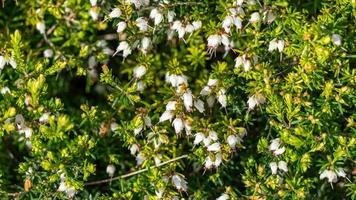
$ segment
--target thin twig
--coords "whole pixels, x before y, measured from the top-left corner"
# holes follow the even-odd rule
[[[186,158],[189,156],[187,155],[183,155],[178,157],[177,157],[161,163],[152,167],[150,167],[136,171],[123,175],[112,178],[97,181],[89,182],[85,183],[85,185],[94,185],[111,182],[111,181],[121,179],[127,178],[129,177],[143,173],[151,169],[157,168],[162,166],[176,161],[181,159]]]

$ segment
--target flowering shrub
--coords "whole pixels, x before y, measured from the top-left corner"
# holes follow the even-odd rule
[[[136,0],[62,0],[27,0],[21,1],[5,0],[0,11],[0,89],[0,195],[1,199],[202,199],[356,199],[356,174],[356,122],[355,17],[356,1],[342,0],[299,1],[271,0],[182,1]]]

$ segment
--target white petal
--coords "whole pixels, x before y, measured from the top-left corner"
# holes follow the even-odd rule
[[[217,200],[228,200],[230,198],[228,194],[224,193],[221,195],[221,196],[216,199]]]
[[[333,42],[336,46],[340,46],[341,44],[341,36],[337,34],[333,34],[332,37]]]
[[[204,165],[206,169],[210,169],[213,165],[214,164],[210,157],[208,156],[205,160],[205,161]]]
[[[336,171],[337,175],[340,177],[344,177],[345,179],[346,175],[346,174],[343,168],[338,168]]]
[[[276,174],[277,172],[278,167],[276,162],[271,162],[269,165],[272,172],[272,174]]]
[[[278,164],[278,168],[285,172],[289,172],[288,171],[287,163],[284,161],[279,161]]]
[[[174,101],[169,101],[166,106],[166,110],[169,111],[174,111],[176,108],[176,103],[178,102]]]
[[[229,135],[227,139],[227,141],[228,145],[232,148],[235,148],[237,141],[237,137],[234,135]]]
[[[203,141],[203,140],[205,137],[203,133],[200,132],[196,134],[195,135],[194,145],[196,145]]]
[[[110,12],[109,17],[110,18],[115,18],[120,17],[122,13],[120,9],[119,8],[115,8]]]
[[[209,95],[211,91],[211,88],[208,86],[206,86],[201,90],[200,95],[205,96]]]
[[[2,70],[6,64],[6,60],[5,60],[4,56],[0,56],[0,70]]]
[[[203,113],[205,110],[204,106],[204,102],[201,100],[199,99],[195,101],[194,104],[195,108],[201,113]]]
[[[282,52],[284,48],[284,41],[283,40],[279,40],[277,46],[277,47],[280,53],[281,52]]]
[[[222,162],[222,156],[219,152],[217,155],[216,153],[214,164],[215,167],[219,167]]]
[[[275,151],[273,152],[275,156],[277,156],[283,154],[285,151],[285,147],[284,146],[280,148],[279,148]]]
[[[106,173],[111,177],[113,177],[114,174],[116,169],[114,165],[110,164],[109,164],[106,169]]]
[[[120,22],[117,24],[117,32],[119,33],[123,32],[126,28],[127,26],[126,22],[122,22],[124,21]]]
[[[159,120],[159,122],[163,122],[167,120],[171,120],[172,119],[174,115],[173,112],[172,112],[168,110],[164,112],[161,116]]]
[[[183,120],[179,118],[175,118],[177,119],[174,119],[172,123],[175,130],[176,135],[177,134],[181,132],[183,130],[184,126]]]
[[[135,155],[139,150],[139,148],[137,144],[132,144],[134,145],[131,145],[130,149],[130,153],[133,155]]]
[[[191,111],[193,104],[193,97],[191,92],[190,90],[186,92],[183,95],[183,99],[185,107],[187,111]]]
[[[214,104],[215,100],[215,97],[213,96],[209,96],[207,99],[208,107],[212,108]]]
[[[214,143],[208,146],[207,149],[207,150],[212,152],[216,152],[220,151],[220,145],[217,141],[216,143]]]
[[[218,140],[218,136],[216,132],[214,131],[209,131],[209,139],[210,137],[213,141],[217,141]]]
[[[277,150],[280,145],[280,138],[276,138],[272,140],[271,141],[271,142],[269,146],[269,150],[273,151]]]
[[[226,107],[227,103],[227,98],[225,94],[225,90],[224,89],[220,89],[217,95],[217,98],[222,107]]]
[[[142,66],[138,66],[134,68],[133,73],[133,74],[136,79],[140,79],[143,75],[145,75],[147,71],[146,67]]]

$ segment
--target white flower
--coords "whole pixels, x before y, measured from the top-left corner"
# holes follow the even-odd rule
[[[120,22],[117,24],[117,32],[119,33],[123,32],[126,28],[127,26],[126,22],[122,22],[124,21]]]
[[[242,19],[240,17],[236,16],[235,15],[234,20],[233,22],[237,29],[241,29],[242,27]]]
[[[211,88],[208,86],[206,86],[201,90],[200,95],[205,96],[209,95],[211,91]]]
[[[255,23],[259,21],[260,19],[260,14],[257,12],[255,12],[251,14],[251,17],[249,21],[251,23]]]
[[[143,37],[141,41],[141,50],[145,53],[146,53],[150,46],[151,42],[150,38],[146,37]]]
[[[125,58],[129,55],[130,55],[132,51],[130,47],[128,48],[123,50],[123,57]]]
[[[107,47],[103,48],[103,53],[110,56],[114,54],[114,51],[111,49]]]
[[[0,70],[2,70],[7,63],[7,62],[5,58],[5,57],[0,55]]]
[[[168,11],[167,16],[168,22],[171,23],[173,22],[175,15],[176,15],[174,11]]]
[[[155,25],[159,25],[162,21],[163,19],[163,15],[155,8],[156,9],[152,9],[150,13],[150,16],[148,16],[152,19],[154,19],[154,23]]]
[[[246,73],[248,71],[250,70],[251,63],[249,59],[247,59],[245,55],[241,56],[240,56],[235,59],[235,67],[237,68],[241,66],[242,64]]]
[[[225,89],[220,89],[217,95],[218,102],[222,105],[221,106],[225,108],[227,104],[227,98],[225,94]]]
[[[218,46],[221,44],[222,40],[221,36],[217,34],[213,34],[215,35],[210,35],[207,40],[208,42],[208,50],[209,54],[210,54],[214,53]]]
[[[9,88],[7,87],[3,87],[0,92],[2,95],[6,95],[4,94],[9,93],[10,95],[11,92]]]
[[[192,129],[191,125],[191,121],[185,120],[184,123],[184,127],[186,131],[186,135],[190,135],[191,133],[191,129]]]
[[[36,24],[36,28],[41,34],[45,34],[45,23],[43,22],[39,22]]]
[[[158,199],[162,199],[164,192],[164,188],[159,188],[157,192],[157,189],[155,192]]]
[[[161,116],[159,120],[159,122],[163,122],[167,120],[171,120],[174,116],[173,112],[168,110],[164,112]]]
[[[133,146],[132,144],[130,148],[130,152],[132,155],[136,155],[136,154],[139,150],[139,148],[137,144],[133,144]]]
[[[173,185],[179,190],[182,191],[186,191],[187,189],[187,182],[185,181],[183,176],[179,175],[173,175],[172,178]]]
[[[111,18],[116,18],[120,17],[122,13],[120,9],[119,8],[115,8],[110,12],[109,17],[109,18],[113,19]]]
[[[212,108],[214,104],[215,100],[215,97],[213,96],[209,96],[207,99],[207,101],[208,107]]]
[[[131,54],[131,49],[129,45],[126,41],[121,41],[123,42],[120,42],[117,48],[115,54],[114,52],[114,57],[118,52],[123,51],[124,51],[124,55],[125,53],[125,50],[127,54],[128,52],[126,51],[130,51],[129,54],[130,52]],[[126,55],[127,56],[122,56],[124,57],[128,56]]]
[[[277,156],[283,154],[285,151],[285,147],[284,146],[280,148],[279,148],[275,151],[273,152],[275,156]]]
[[[175,130],[175,133],[178,134],[183,130],[184,126],[183,120],[181,118],[177,118],[173,120],[172,124]]]
[[[147,71],[146,67],[142,66],[138,66],[134,68],[133,73],[133,74],[136,79],[140,79],[143,75],[145,75]]]
[[[74,197],[74,196],[76,192],[75,188],[73,187],[71,187],[67,189],[66,192],[70,200],[71,199]]]
[[[237,6],[241,6],[243,4],[243,0],[236,0],[236,4]]]
[[[229,47],[230,45],[231,44],[229,39],[227,35],[226,34],[222,34],[221,37],[221,42],[225,47]]]
[[[182,84],[187,84],[187,77],[179,75],[171,74],[173,75],[168,75],[168,79],[171,84],[173,87],[177,87],[181,85]]]
[[[269,146],[269,150],[274,151],[278,149],[280,145],[280,138],[276,138],[272,140],[271,141],[271,142]]]
[[[195,30],[197,30],[201,28],[202,26],[202,22],[200,21],[193,21],[192,24]]]
[[[276,162],[271,162],[269,165],[271,169],[272,173],[273,174],[277,174],[278,167]]]
[[[220,143],[216,142],[212,144],[207,147],[207,150],[212,152],[216,152],[220,151]]]
[[[149,116],[144,116],[146,117],[143,117],[145,124],[147,127],[151,127],[152,125],[151,120]]]
[[[231,16],[226,16],[222,23],[222,27],[223,27],[226,33],[230,33],[230,28],[234,21],[233,17]]]
[[[142,92],[144,89],[144,83],[142,81],[138,81],[137,84],[137,91]]]
[[[171,29],[176,30],[177,30],[182,27],[182,25],[181,21],[177,20],[175,21],[174,21],[172,26]]]
[[[207,156],[205,160],[205,161],[204,165],[206,169],[210,169],[214,164],[215,163],[211,160],[210,156]]]
[[[143,17],[139,17],[141,18],[136,19],[136,24],[138,27],[140,31],[146,32],[148,28],[148,23]]]
[[[271,10],[267,12],[267,22],[268,24],[272,23],[275,19],[276,17],[274,13],[273,14],[273,10],[272,12]]]
[[[185,28],[185,31],[188,33],[193,33],[194,31],[195,30],[193,25],[189,23],[188,23]]]
[[[116,169],[114,165],[113,164],[109,164],[106,169],[106,173],[110,176],[108,177],[113,177],[114,174]]]
[[[215,156],[214,166],[217,167],[219,167],[222,162],[222,155],[219,153],[218,152]]]
[[[198,99],[194,102],[194,104],[195,108],[201,113],[203,113],[205,110],[204,106],[204,102],[202,100]]]
[[[274,39],[271,41],[270,40],[268,51],[272,52],[274,50],[278,49],[279,52],[282,52],[284,48],[284,41],[282,40],[278,40],[278,42],[276,38]]]
[[[30,138],[32,135],[32,129],[28,127],[25,127],[19,131],[20,133],[25,134],[25,138]]]
[[[195,136],[194,145],[196,145],[203,141],[205,137],[203,133],[199,132],[200,133],[196,133]]]
[[[211,142],[211,138],[209,137],[205,137],[203,140],[204,145],[205,147],[209,146],[209,145]]]
[[[185,27],[181,26],[176,30],[178,34],[178,35],[179,38],[183,38],[186,32],[186,31]]]
[[[134,133],[135,135],[139,134],[142,130],[143,129],[143,125],[139,125],[138,127],[134,129]]]
[[[94,7],[93,7],[89,10],[89,14],[95,22],[96,21],[98,20],[99,13],[98,13],[96,8]]]
[[[265,101],[265,99],[262,95],[258,94],[254,94],[256,95],[252,95],[251,98],[250,96],[247,102],[248,104],[249,109],[252,110],[257,106],[264,103]]]
[[[218,79],[209,79],[207,84],[209,87],[213,87],[217,85],[218,81]]]
[[[42,123],[47,123],[49,118],[50,113],[48,112],[44,113],[39,119],[39,122]]]
[[[218,140],[218,136],[216,132],[214,131],[209,131],[209,136],[207,136],[213,140],[213,141],[217,141]]]
[[[237,137],[234,135],[230,135],[227,137],[227,141],[228,145],[232,148],[236,148],[235,147],[238,141]]]
[[[346,175],[346,174],[343,168],[338,168],[336,171],[337,175],[340,177],[344,177],[345,179]]]
[[[186,91],[183,95],[183,99],[184,105],[187,111],[191,111],[193,104],[193,98],[192,94],[190,90]]]
[[[228,194],[224,193],[221,195],[221,196],[216,199],[217,200],[228,200],[230,198]]]
[[[328,179],[328,182],[332,183],[333,181],[333,183],[337,182],[337,175],[334,171],[330,170],[327,170],[327,169],[323,171],[320,175],[320,179],[322,180],[326,178]]]
[[[91,6],[93,6],[93,7],[97,5],[97,0],[90,0]]]
[[[341,44],[341,36],[337,34],[332,34],[332,38],[333,42],[336,46],[340,46]]]
[[[278,164],[278,168],[283,171],[285,172],[289,172],[288,171],[287,163],[284,161],[279,161]]]
[[[174,111],[176,108],[176,103],[178,102],[174,101],[169,101],[166,106],[166,111]]]
[[[144,155],[142,153],[138,153],[136,157],[137,166],[141,165],[146,159]]]
[[[61,182],[57,190],[57,191],[62,192],[66,191],[67,189],[66,185],[64,181],[61,181]]]
[[[112,131],[116,131],[118,128],[118,124],[116,122],[112,122],[110,125],[110,130]]]
[[[52,49],[46,49],[43,53],[44,57],[47,58],[51,58],[52,57],[54,53]]]

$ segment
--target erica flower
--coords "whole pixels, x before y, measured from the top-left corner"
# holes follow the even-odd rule
[[[7,93],[9,93],[10,95],[11,92],[9,88],[8,87],[4,87],[2,88],[1,88],[0,92],[3,96],[4,95]]]
[[[136,154],[139,150],[139,148],[137,144],[134,144],[130,146],[130,151],[131,155],[136,155]]]
[[[200,21],[193,21],[192,24],[195,30],[197,30],[201,28],[202,26],[202,22]]]
[[[122,13],[120,9],[119,8],[115,8],[110,12],[109,17],[109,18],[113,19],[111,18],[116,18],[120,17]]]
[[[43,53],[44,57],[47,58],[51,58],[53,55],[53,50],[51,49],[46,49]]]
[[[323,171],[320,175],[320,180],[327,178],[328,180],[328,182],[333,183],[337,182],[337,175],[334,171],[326,169],[326,170]]]
[[[341,36],[337,34],[332,34],[332,38],[333,42],[336,46],[340,46],[341,44]]]
[[[39,122],[42,123],[47,123],[49,118],[50,113],[48,112],[46,113],[45,113],[39,118]]]
[[[185,181],[183,176],[181,175],[176,175],[178,174],[172,176],[172,182],[174,186],[175,187],[180,191],[186,191],[187,189],[187,182]]]
[[[217,143],[214,143],[208,146],[207,149],[207,150],[212,152],[216,152],[220,151],[220,143],[216,142]]]
[[[198,99],[199,100],[194,101],[194,105],[197,110],[201,113],[203,113],[205,110],[204,106],[204,102],[202,100]]]
[[[151,10],[149,18],[150,17],[152,19],[154,19],[154,23],[155,25],[159,25],[162,21],[163,19],[163,15],[155,8]]]
[[[148,23],[143,17],[139,17],[141,18],[136,19],[136,25],[139,29],[141,31],[146,32],[148,28]]]
[[[194,142],[194,145],[196,145],[203,141],[205,137],[204,134],[199,132],[199,134],[198,132],[195,136]]]
[[[137,166],[140,166],[146,159],[143,153],[138,153],[136,157],[136,160]]]
[[[285,161],[279,161],[278,164],[275,162],[271,162],[269,165],[271,169],[272,174],[277,174],[277,170],[279,169],[285,172],[287,172],[288,171],[287,164]]]
[[[130,53],[131,55],[131,48],[127,42],[126,41],[122,41],[121,43],[120,41],[118,48],[117,46],[116,52],[112,55],[115,56],[118,52],[123,51],[123,57],[126,58]]]
[[[190,90],[189,90],[185,92],[182,97],[183,99],[184,105],[187,111],[191,111],[193,104],[193,98],[192,94]]]
[[[167,19],[169,23],[172,23],[176,14],[175,13],[174,11],[168,11],[167,15]]]
[[[235,148],[236,144],[240,143],[241,141],[241,139],[237,136],[233,135],[229,135],[227,138],[227,142],[228,144],[231,148]]]
[[[45,23],[43,22],[39,22],[36,24],[36,28],[41,34],[45,34]]]
[[[265,102],[265,98],[262,95],[258,94],[254,94],[256,95],[252,95],[251,98],[250,96],[247,102],[248,104],[249,110],[252,110],[257,106],[264,103]]]
[[[99,15],[97,7],[93,7],[89,10],[89,14],[95,22],[96,20],[97,22]]]
[[[116,169],[114,165],[110,164],[109,164],[106,169],[106,173],[110,176],[108,177],[113,177],[114,174]]]
[[[221,44],[222,40],[221,36],[217,34],[213,34],[215,35],[210,35],[207,40],[208,42],[208,53],[211,54],[215,53],[216,50],[220,44]]]
[[[117,32],[119,33],[123,32],[126,28],[127,26],[126,22],[125,22],[121,21],[123,22],[119,22],[117,26]]]
[[[135,67],[133,71],[133,75],[136,79],[140,79],[143,75],[145,75],[147,71],[146,67],[142,66],[138,66],[136,67]]]
[[[217,97],[218,101],[221,105],[221,106],[225,108],[227,103],[227,98],[225,94],[225,89],[220,89],[217,94]]]
[[[159,120],[159,122],[163,122],[167,120],[171,120],[174,116],[173,112],[168,110],[164,112],[161,116]]]
[[[276,139],[271,140],[271,142],[269,146],[269,150],[274,152],[272,153],[276,156],[283,154],[285,150],[285,148],[283,145],[281,148],[280,138],[276,138]]]
[[[221,196],[216,199],[217,200],[229,200],[230,198],[228,194],[224,193],[221,195]]]
[[[255,23],[260,21],[260,14],[257,12],[253,12],[255,13],[252,13],[250,18],[249,21],[251,23]]]
[[[141,41],[141,49],[143,53],[146,53],[150,46],[151,42],[150,38],[146,37],[143,37]]]
[[[279,52],[282,52],[284,48],[284,41],[282,40],[278,40],[278,42],[276,38],[274,39],[271,41],[270,40],[269,47],[268,51],[272,52],[273,51],[277,49],[278,49]]]
[[[184,124],[182,119],[181,118],[177,118],[173,120],[172,124],[175,130],[175,133],[178,134],[184,129]]]
[[[6,57],[0,55],[0,70],[2,70],[6,64],[10,64],[13,69],[16,69],[17,65],[17,64],[13,58],[11,56],[10,58]]]

